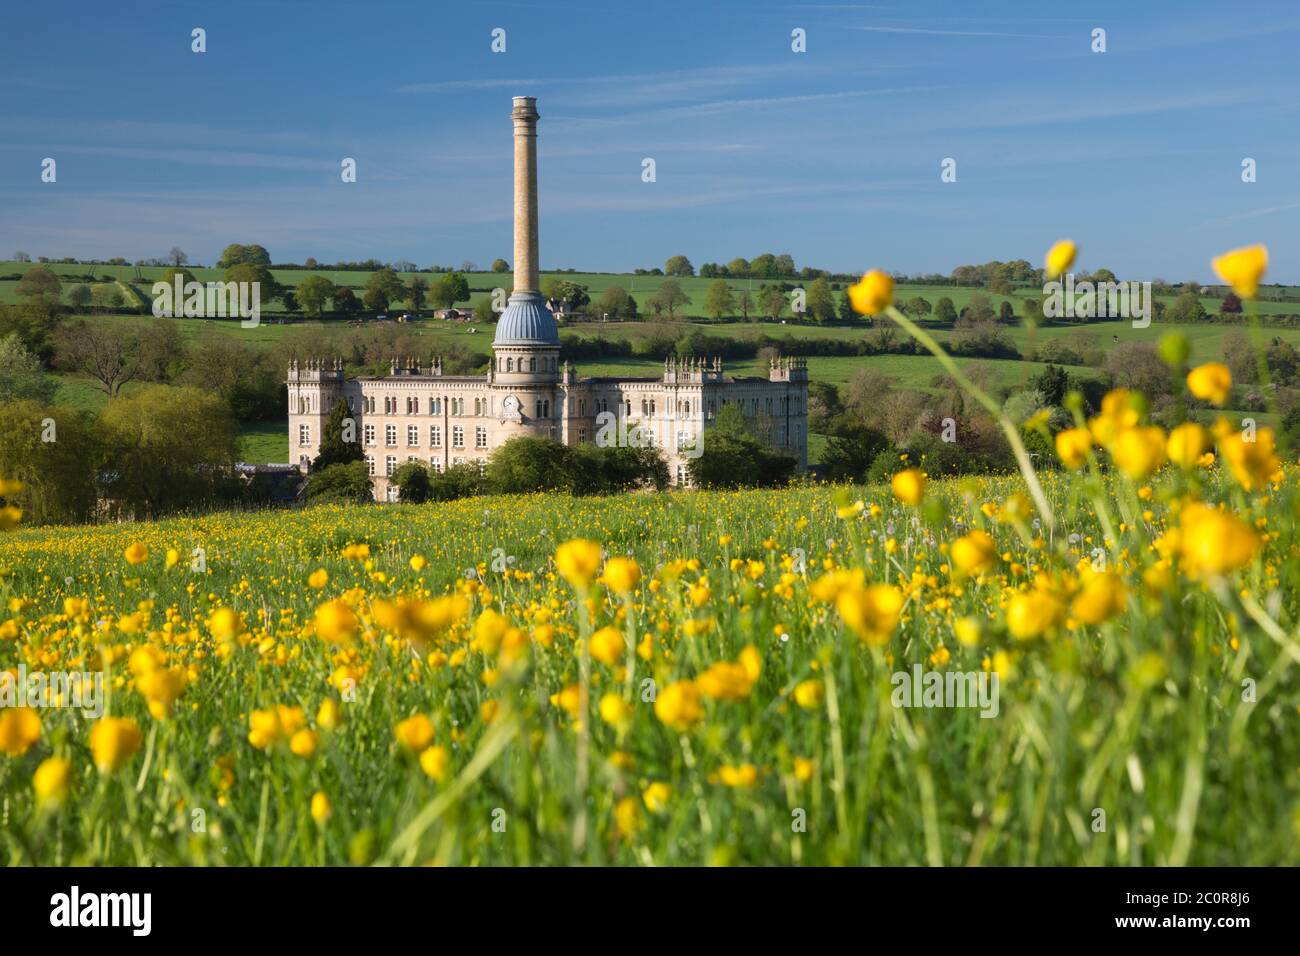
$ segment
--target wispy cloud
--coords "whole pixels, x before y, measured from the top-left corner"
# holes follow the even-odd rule
[[[852,28],[861,31],[894,34],[909,34],[935,36],[1000,38],[1035,39],[1071,39],[1071,37],[1063,35],[1029,34],[991,31],[977,31],[947,30],[912,27],[860,26]]]
[[[1147,97],[1111,95],[1087,106],[1063,108],[1048,101],[1018,102],[1014,93],[991,100],[984,111],[966,109],[946,119],[949,128],[991,129],[1023,127],[1064,123],[1068,124],[1218,107],[1234,106],[1256,98],[1255,92],[1245,88],[1196,94]]]
[[[848,90],[770,97],[759,97],[724,100],[650,110],[605,117],[583,117],[565,116],[557,118],[573,130],[605,128],[644,124],[651,121],[716,116],[729,113],[757,110],[773,110],[782,108],[805,106],[813,103],[858,98],[909,94],[940,89],[940,85],[907,87]]]
[[[598,90],[601,95],[592,102],[609,104],[611,96],[624,102],[630,95],[645,98],[681,98],[761,80],[767,81],[782,74],[798,71],[806,75],[830,71],[829,67],[807,67],[802,64],[766,63],[684,69],[637,73],[609,73],[586,76],[537,77],[526,79],[463,79],[407,84],[396,88],[396,92],[405,94],[500,88],[561,87],[588,88]]]
[[[86,146],[70,144],[43,144],[41,149],[56,157],[66,154],[207,166],[260,168],[267,169],[324,171],[336,169],[336,161],[316,158],[213,149],[189,149],[185,148],[163,149],[138,147]],[[0,150],[15,151],[30,151],[30,147],[17,144],[0,144]]]
[[[530,78],[528,79],[501,79],[453,80],[428,83],[417,83],[407,84],[396,88],[395,92],[402,94],[435,93],[458,90],[485,89],[512,87],[527,88],[575,81],[554,78],[548,79]]]
[[[1207,225],[1253,219],[1281,212],[1300,209],[1300,200],[1256,209],[1206,220],[1200,225]]]

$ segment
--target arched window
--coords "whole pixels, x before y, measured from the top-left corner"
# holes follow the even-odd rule
[[[536,358],[529,358],[529,372],[536,372]]]
[[[514,372],[514,358],[507,358],[507,372]]]

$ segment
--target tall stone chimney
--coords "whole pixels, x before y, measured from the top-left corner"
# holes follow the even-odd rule
[[[518,96],[513,98],[512,116],[514,135],[514,292],[538,292],[538,208],[536,147],[538,114],[533,96]]]
[[[536,152],[538,115],[534,96],[513,97],[512,111],[514,155],[514,289],[497,323],[493,346],[496,356],[495,381],[500,384],[558,380],[558,353],[560,342],[557,325],[539,290],[537,161]]]

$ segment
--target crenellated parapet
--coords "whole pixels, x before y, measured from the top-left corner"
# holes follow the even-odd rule
[[[668,357],[664,361],[663,383],[668,384],[698,384],[722,382],[724,380],[723,365],[720,357],[707,358],[684,358]]]
[[[344,364],[341,358],[331,360],[317,359],[293,360],[289,363],[287,379],[289,383],[306,383],[321,382],[342,383],[344,379]]]
[[[808,376],[806,359],[798,357],[777,357],[769,361],[769,380],[773,382],[808,382]]]

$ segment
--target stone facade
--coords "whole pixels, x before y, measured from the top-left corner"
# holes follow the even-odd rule
[[[579,378],[570,362],[561,362],[558,330],[551,311],[537,290],[536,107],[532,97],[515,97],[512,115],[515,149],[515,290],[497,324],[492,363],[486,376],[443,376],[440,361],[394,360],[386,377],[346,379],[341,362],[313,361],[292,364],[287,372],[290,456],[305,472],[318,453],[323,428],[336,402],[347,400],[373,477],[377,500],[393,500],[397,489],[387,480],[401,464],[416,459],[437,472],[461,463],[484,463],[494,450],[516,436],[548,437],[570,445],[586,442],[651,443],[665,455],[673,483],[688,484],[687,461],[707,451],[707,428],[725,404],[736,405],[747,420],[775,446],[796,458],[801,471],[807,466],[807,368],[802,359],[772,360],[767,378],[725,376],[720,359],[665,361],[662,376],[646,378]]]

